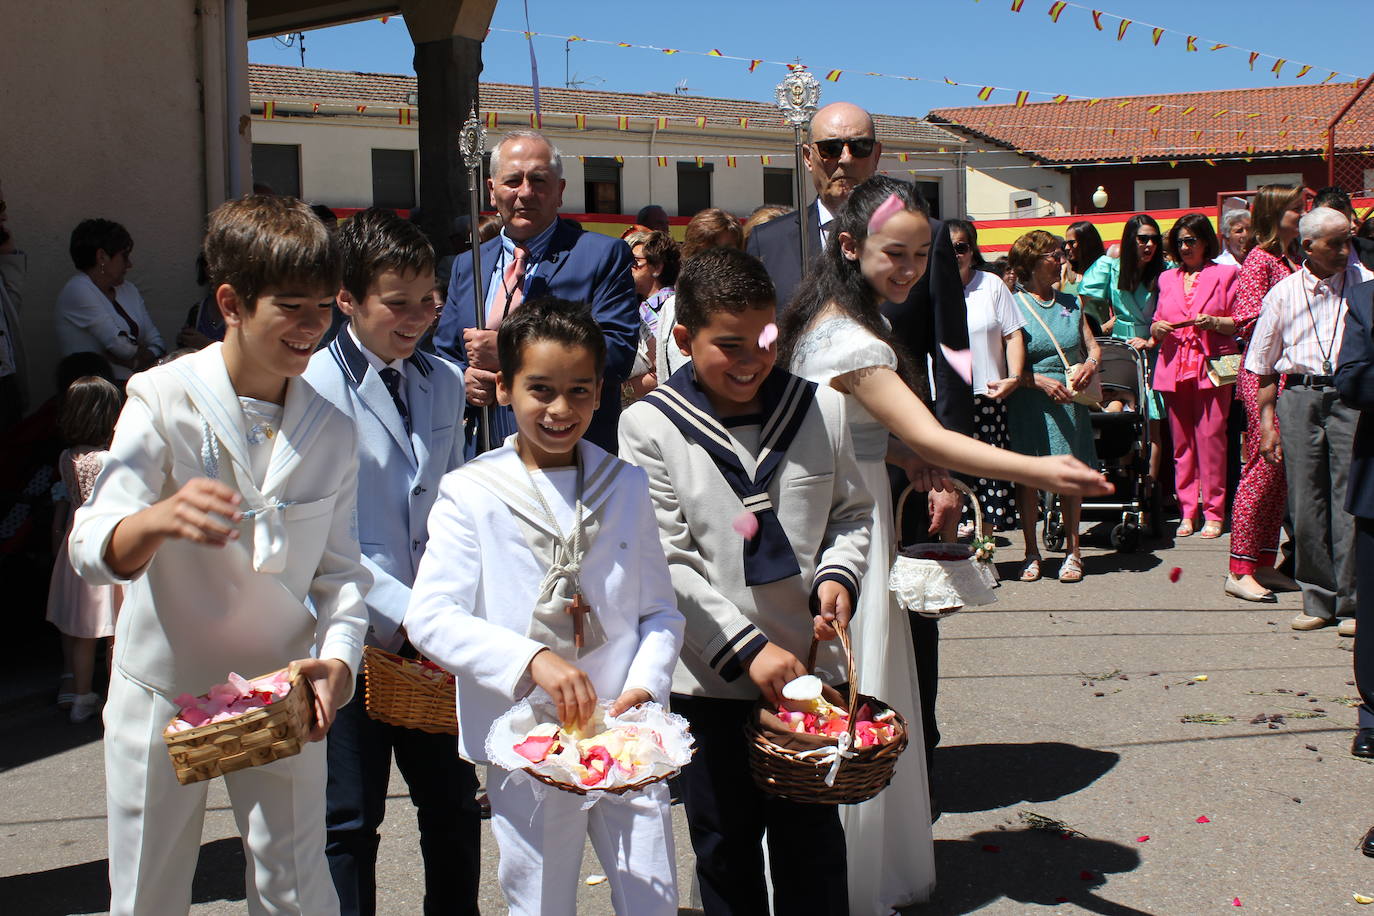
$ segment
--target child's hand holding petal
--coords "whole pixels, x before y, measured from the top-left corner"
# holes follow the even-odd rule
[[[629,688],[620,695],[609,708],[608,712],[609,716],[619,716],[630,709],[651,701],[653,697],[648,691],[642,688]]]

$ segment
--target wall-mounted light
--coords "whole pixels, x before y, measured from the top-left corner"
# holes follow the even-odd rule
[[[1108,194],[1103,186],[1098,186],[1096,190],[1092,195],[1091,200],[1094,206],[1099,209],[1105,209],[1109,199]]]

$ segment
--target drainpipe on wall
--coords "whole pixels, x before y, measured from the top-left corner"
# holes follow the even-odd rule
[[[225,145],[228,195],[231,199],[240,197],[250,189],[251,162],[244,154],[249,143],[250,111],[248,96],[246,6],[244,0],[224,0]]]
[[[224,29],[223,4],[217,0],[205,0],[199,4],[201,52],[200,67],[200,85],[202,116],[205,212],[210,212],[225,199],[226,181],[225,90]]]
[[[657,129],[657,120],[655,119],[651,128],[651,135],[649,140],[648,149],[649,158],[645,159],[648,169],[648,182],[649,198],[646,204],[656,204],[657,202],[654,191],[655,155],[655,144]]]

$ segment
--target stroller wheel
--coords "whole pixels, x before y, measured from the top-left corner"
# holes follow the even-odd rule
[[[1065,532],[1062,515],[1056,509],[1046,516],[1043,535],[1045,547],[1051,551],[1060,551],[1065,543]]]
[[[1121,522],[1114,527],[1110,536],[1113,548],[1121,552],[1134,552],[1138,549],[1140,542],[1140,527],[1132,522]]]

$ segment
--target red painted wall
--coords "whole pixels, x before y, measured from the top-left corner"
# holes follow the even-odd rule
[[[1218,160],[1215,167],[1201,162],[1181,161],[1174,169],[1165,164],[1152,164],[1074,167],[1071,171],[1071,209],[1073,213],[1088,214],[1098,212],[1091,199],[1098,186],[1102,186],[1109,195],[1108,211],[1135,210],[1134,182],[1146,180],[1189,180],[1189,200],[1182,202],[1188,209],[1215,210],[1217,193],[1246,189],[1248,176],[1302,172],[1307,187],[1317,189],[1327,185],[1327,165],[1319,156],[1287,159],[1256,159],[1249,163],[1239,160]]]

